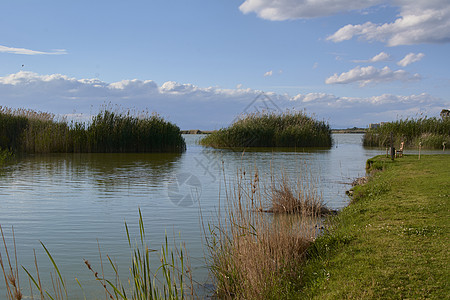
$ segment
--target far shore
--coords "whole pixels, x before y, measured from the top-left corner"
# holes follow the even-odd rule
[[[347,129],[332,129],[332,133],[335,134],[347,133],[362,134],[366,132],[366,129],[362,128],[349,128]],[[210,134],[218,130],[205,130],[193,129],[191,130],[181,130],[181,133],[184,134]]]

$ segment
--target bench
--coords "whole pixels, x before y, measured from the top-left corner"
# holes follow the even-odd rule
[[[396,157],[401,157],[403,156],[404,142],[401,142],[400,147],[399,149],[395,151],[395,157],[398,158]]]

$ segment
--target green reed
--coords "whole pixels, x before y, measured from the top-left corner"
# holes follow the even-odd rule
[[[84,260],[85,265],[93,274],[95,280],[99,282],[108,299],[130,299],[134,300],[167,299],[177,299],[194,298],[193,281],[188,257],[185,253],[185,246],[181,244],[179,248],[170,246],[166,235],[165,241],[161,248],[160,252],[154,263],[152,253],[156,253],[156,250],[152,250],[147,246],[144,225],[141,212],[139,209],[139,242],[133,243],[126,223],[125,222],[126,234],[132,255],[129,270],[128,284],[123,284],[119,277],[119,268],[107,254],[108,263],[113,272],[114,278],[110,279],[105,278],[101,252],[100,256],[101,272],[97,271],[89,261]],[[35,276],[26,268],[21,266],[28,276],[30,285],[30,297],[34,299],[33,286],[38,290],[38,299],[50,299],[55,300],[70,299],[67,288],[67,284],[60,269],[47,247],[41,242],[43,248],[53,267],[53,274],[49,273],[52,281],[49,289],[42,282],[36,255],[34,252],[35,264]],[[14,231],[12,229],[13,243],[12,251],[8,246],[1,225],[0,230],[3,241],[4,257],[0,250],[0,263],[6,288],[6,295],[8,300],[19,300],[24,298],[21,285],[19,283],[19,276],[18,261],[15,242]],[[83,289],[81,283],[75,278],[78,285]]]
[[[120,152],[183,152],[186,148],[185,142],[181,135],[179,127],[165,120],[156,114],[140,116],[134,116],[129,112],[116,112],[105,109],[92,118],[91,122],[86,123],[76,122],[68,122],[64,119],[59,120],[52,114],[22,109],[14,110],[0,107],[0,148],[9,149],[16,152],[29,153],[64,153],[97,152],[105,153]]]
[[[209,135],[199,142],[203,145],[217,147],[330,147],[332,143],[331,134],[331,130],[328,124],[323,121],[317,121],[301,112],[292,112],[288,111],[281,114],[273,113],[259,113],[249,114],[242,116],[228,128],[224,128]]]
[[[363,142],[364,146],[370,146],[385,147],[390,146],[390,134],[393,133],[394,144],[398,147],[401,142],[404,142],[406,147],[417,147],[421,143],[422,147],[433,149],[442,149],[444,143],[448,146],[450,143],[450,118],[446,118],[442,119],[422,117],[423,118],[399,120],[392,122],[388,122],[377,128],[367,130],[364,136]]]

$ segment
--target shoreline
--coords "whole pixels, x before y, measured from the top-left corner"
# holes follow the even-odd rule
[[[308,252],[309,258],[306,263],[303,273],[303,287],[301,291],[301,298],[312,299],[362,298],[366,299],[393,298],[428,298],[445,299],[450,293],[447,279],[449,275],[447,263],[449,259],[448,249],[450,196],[444,185],[450,181],[450,172],[447,167],[450,162],[450,155],[423,155],[419,161],[417,155],[408,155],[394,161],[378,156],[368,160],[370,178],[364,185],[356,185],[350,190],[352,200],[349,205],[340,211],[336,218],[331,218],[328,223],[329,231],[316,239]]]

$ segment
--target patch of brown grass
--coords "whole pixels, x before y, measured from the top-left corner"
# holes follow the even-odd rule
[[[333,213],[333,211],[329,209],[324,205],[322,196],[317,189],[314,178],[299,178],[295,184],[292,183],[284,172],[282,172],[280,178],[276,178],[272,180],[270,188],[268,190],[268,203],[269,207],[264,211],[274,213],[299,214],[306,216],[321,216]]]
[[[287,179],[281,182],[282,189],[279,189],[272,175],[270,185],[261,183],[258,171],[248,174],[242,170],[238,175],[236,181],[230,184],[226,183],[226,208],[225,217],[219,216],[220,223],[209,227],[211,235],[207,241],[210,250],[211,264],[211,270],[215,280],[218,295],[222,297],[230,297],[242,299],[282,298],[298,288],[301,280],[300,274],[301,266],[305,257],[306,250],[316,235],[316,230],[320,209],[313,205],[306,208],[295,204],[290,207],[292,214],[266,214],[262,208],[276,196],[280,207],[286,207],[296,202],[292,201],[296,194],[289,188]],[[319,203],[321,199],[314,199],[319,193],[308,191],[310,203]],[[277,189],[266,189],[276,185]]]

